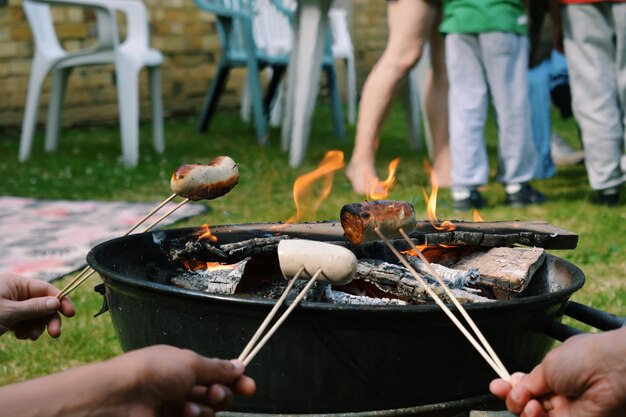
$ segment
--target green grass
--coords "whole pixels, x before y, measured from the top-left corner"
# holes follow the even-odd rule
[[[183,163],[205,163],[219,155],[229,155],[240,164],[241,182],[229,195],[208,203],[210,212],[174,226],[275,221],[284,221],[296,213],[292,197],[292,184],[298,176],[315,168],[328,149],[344,150],[348,160],[352,147],[353,129],[349,130],[349,139],[342,142],[334,139],[327,107],[322,103],[317,109],[305,164],[299,169],[289,169],[286,153],[280,149],[280,130],[270,131],[270,144],[264,148],[257,145],[253,128],[241,122],[237,113],[221,110],[207,135],[195,132],[196,118],[173,119],[166,122],[166,153],[161,157],[151,149],[149,123],[143,124],[141,131],[141,154],[139,167],[132,170],[124,169],[119,159],[120,149],[117,126],[63,129],[58,151],[52,154],[43,153],[43,132],[37,136],[32,158],[24,163],[17,163],[19,131],[0,131],[0,193],[4,195],[80,200],[85,199],[159,202],[170,194],[169,179],[176,167]],[[551,199],[545,205],[523,209],[511,209],[505,206],[502,186],[492,181],[484,191],[491,207],[480,211],[485,220],[545,220],[554,225],[580,234],[578,249],[570,251],[552,251],[557,255],[573,262],[583,270],[587,279],[585,287],[574,295],[573,299],[620,315],[626,314],[626,236],[623,225],[626,220],[626,209],[597,207],[590,204],[591,193],[583,164],[560,168],[556,178],[535,183]],[[35,342],[17,341],[11,334],[0,338],[0,384],[18,381],[85,363],[105,359],[121,352],[108,314],[93,319],[100,306],[101,297],[92,290],[98,278],[93,278],[71,295],[78,312],[77,317],[64,321],[63,336],[55,341],[46,336]],[[377,162],[382,176],[392,158],[401,157],[396,186],[391,191],[390,199],[409,200],[415,205],[419,218],[426,218],[422,189],[429,186],[424,166],[425,151],[414,152],[407,149],[405,116],[399,106],[392,113],[382,132]],[[337,219],[341,205],[363,199],[353,192],[342,171],[335,179],[333,190],[318,212],[317,219]],[[444,192],[440,194],[438,218],[471,220],[471,215],[461,216],[451,211],[448,193]],[[577,135],[573,121],[557,121],[557,129],[571,143],[576,145]],[[495,129],[491,123],[487,130],[489,153],[493,157],[496,151]],[[54,282],[61,288],[71,277]]]

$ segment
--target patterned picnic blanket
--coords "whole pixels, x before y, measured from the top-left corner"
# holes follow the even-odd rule
[[[12,272],[47,281],[59,278],[86,265],[85,257],[89,250],[98,243],[123,235],[132,226],[160,203],[142,203],[85,201],[39,200],[29,198],[7,197],[0,197],[0,272]],[[187,217],[197,215],[207,210],[203,204],[186,204],[162,221],[159,225],[167,225]],[[146,227],[176,204],[169,203],[145,223]],[[139,226],[138,231],[144,230]]]

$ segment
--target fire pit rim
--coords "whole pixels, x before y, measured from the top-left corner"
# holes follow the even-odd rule
[[[220,302],[244,305],[267,306],[271,307],[276,300],[257,297],[243,297],[239,295],[218,295],[195,290],[180,288],[172,285],[130,278],[121,272],[115,271],[102,265],[96,257],[96,252],[102,252],[102,247],[124,243],[137,239],[141,239],[150,233],[154,238],[155,234],[167,232],[174,233],[188,233],[197,229],[192,227],[140,233],[111,239],[94,246],[87,255],[87,263],[102,276],[110,278],[130,286],[160,293],[175,294],[188,298],[197,299],[207,299]],[[583,272],[575,265],[561,258],[546,253],[546,262],[559,262],[572,273],[575,278],[574,282],[561,289],[554,291],[507,300],[498,300],[482,303],[470,303],[463,306],[469,310],[484,310],[505,309],[512,306],[551,304],[554,300],[570,296],[584,285],[585,279]],[[357,312],[370,310],[395,312],[402,311],[431,312],[440,310],[436,304],[401,305],[390,305],[380,306],[345,304],[335,304],[303,301],[300,305],[302,309],[317,311],[342,311]],[[214,226],[216,230],[226,231],[245,226],[244,224]],[[251,222],[251,226],[260,225]]]

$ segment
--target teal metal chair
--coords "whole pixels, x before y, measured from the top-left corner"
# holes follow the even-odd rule
[[[255,39],[255,26],[263,23],[255,20],[258,11],[255,0],[193,0],[201,10],[214,14],[216,18],[216,25],[221,44],[220,57],[215,74],[202,107],[198,129],[201,133],[207,131],[227,82],[230,71],[234,68],[246,68],[246,82],[251,99],[254,126],[256,130],[258,143],[263,144],[267,143],[268,115],[276,95],[278,85],[287,68],[289,60],[289,53],[282,51],[276,55],[259,47]],[[322,65],[328,79],[334,130],[335,135],[341,138],[345,137],[341,99],[338,87],[335,66],[329,42]],[[273,70],[265,95],[262,90],[260,71],[268,66]],[[291,19],[290,11],[280,6],[275,9],[284,15],[288,23]],[[277,5],[272,0],[272,5]]]

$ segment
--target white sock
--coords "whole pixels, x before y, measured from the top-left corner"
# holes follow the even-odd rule
[[[471,193],[472,189],[466,188],[454,188],[452,191],[452,198],[457,201],[462,200],[469,198]]]
[[[508,184],[505,186],[505,190],[507,194],[511,194],[516,193],[520,191],[522,187],[522,184]]]

